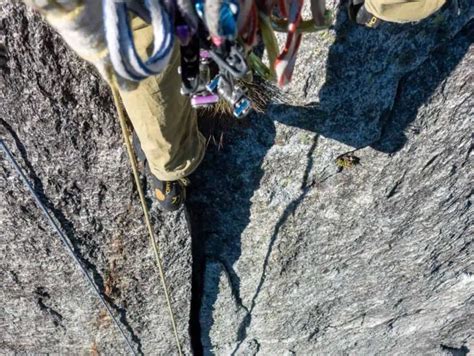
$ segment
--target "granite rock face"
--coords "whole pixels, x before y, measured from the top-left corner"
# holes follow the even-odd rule
[[[248,128],[238,128],[227,134],[222,149],[211,149],[199,174],[199,190],[191,194],[190,210],[195,224],[194,232],[204,243],[201,253],[203,268],[200,320],[202,346],[205,354],[228,355],[442,354],[473,349],[473,230],[472,219],[474,67],[472,3],[459,1],[459,14],[452,6],[416,25],[383,25],[376,31],[351,25],[343,11],[339,12],[333,30],[305,36],[289,95],[292,105],[273,104],[265,116],[253,117]],[[361,163],[341,171],[334,162],[337,157],[352,150]]]
[[[93,69],[77,58],[37,16],[17,3],[0,1],[0,19],[4,33],[5,59],[0,70],[1,89],[0,100],[0,135],[30,178],[31,182],[74,246],[99,288],[107,297],[137,351],[147,354],[173,354],[175,346],[162,289],[157,275],[127,157],[123,147],[118,122],[108,89]],[[2,278],[1,299],[1,353],[70,354],[127,354],[127,347],[105,311],[12,168],[2,154],[0,179],[1,263]],[[154,219],[158,239],[162,246],[167,274],[174,299],[183,348],[190,354],[188,329],[191,293],[191,241],[183,212],[165,217],[154,209]]]
[[[265,115],[255,115],[234,124],[213,121],[208,155],[193,179],[188,207],[190,225],[183,212],[166,216],[153,209],[154,223],[162,249],[185,353],[225,355],[267,355],[380,354],[465,355],[473,351],[474,283],[472,206],[474,87],[474,7],[469,0],[448,3],[439,13],[419,23],[403,25],[383,24],[376,32],[350,24],[343,10],[338,12],[332,30],[305,36],[291,87],[286,90],[287,103],[272,103]],[[29,176],[39,194],[67,234],[101,290],[107,296],[137,350],[148,355],[175,355],[173,336],[163,298],[109,92],[92,68],[77,59],[38,17],[14,2],[0,0],[0,47],[0,134]],[[95,297],[4,157],[0,164],[2,284],[1,353],[126,354],[128,350]]]

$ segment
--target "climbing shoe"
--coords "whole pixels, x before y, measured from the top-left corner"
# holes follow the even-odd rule
[[[364,4],[364,0],[350,0],[348,9],[349,17],[352,21],[370,28],[375,28],[379,26],[382,21],[378,18],[370,13],[366,8]]]
[[[154,192],[155,197],[161,207],[163,211],[175,211],[179,209],[183,204],[185,200],[186,196],[186,188],[189,184],[189,180],[186,178],[182,178],[178,180],[172,181],[164,181],[160,180],[153,176],[152,179],[152,185]]]
[[[173,181],[162,181],[155,177],[151,172],[147,162],[146,157],[142,149],[138,137],[134,131],[132,137],[132,142],[138,163],[141,171],[145,173],[147,177],[152,178],[147,181],[151,181],[151,187],[156,198],[162,210],[167,211],[177,211],[183,204],[186,197],[186,188],[189,184],[189,179],[185,178]]]

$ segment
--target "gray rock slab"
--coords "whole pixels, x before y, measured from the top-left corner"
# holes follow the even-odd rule
[[[386,24],[376,31],[351,25],[343,11],[338,12],[334,28],[328,32],[308,36],[302,49],[293,84],[286,92],[292,104],[273,104],[267,114],[252,117],[250,121],[225,133],[222,146],[211,148],[196,181],[200,188],[191,195],[194,231],[205,244],[201,251],[204,263],[200,314],[201,338],[204,354],[225,355],[408,355],[466,354],[473,349],[474,285],[472,202],[473,163],[472,159],[474,90],[473,4],[459,1],[460,15],[451,3],[439,13],[417,24],[398,25]],[[340,170],[335,163],[337,157],[352,150],[361,164]]]
[[[44,202],[69,238],[98,286],[107,297],[136,350],[148,355],[173,354],[176,350],[170,321],[143,219],[127,156],[122,144],[120,130],[108,89],[92,68],[74,56],[37,16],[16,2],[2,1],[0,5],[5,59],[0,68],[0,135],[6,142]],[[130,354],[105,311],[12,168],[2,155],[0,167],[1,274],[1,321],[0,354],[61,354],[65,355],[102,354],[115,355]],[[181,342],[186,353],[190,353],[188,326],[191,290],[191,241],[184,213],[163,216],[154,206],[153,217],[157,239],[161,246],[177,319]]]
[[[467,355],[474,347],[472,188],[473,106],[473,5],[468,0],[451,1],[441,12],[419,23],[402,25],[384,24],[377,32],[349,24],[344,11],[337,12],[333,29],[305,36],[291,87],[285,89],[287,102],[271,104],[266,114],[231,124],[213,122],[216,145],[210,143],[206,160],[192,179],[188,209],[192,223],[191,239],[184,212],[166,216],[153,209],[153,218],[162,248],[185,354],[191,354],[191,342],[197,355],[382,355]],[[0,51],[0,136],[5,140],[73,244],[101,290],[107,294],[129,336],[142,353],[149,355],[176,355],[170,325],[108,89],[89,66],[78,60],[38,17],[15,2],[0,0],[1,42],[6,50]],[[2,353],[123,354],[127,352],[122,340],[9,164],[3,158],[0,166],[2,306],[0,320]],[[360,164],[340,170],[335,159],[348,152],[360,160]]]

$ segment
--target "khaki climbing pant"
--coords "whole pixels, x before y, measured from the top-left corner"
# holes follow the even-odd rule
[[[375,16],[383,20],[391,22],[406,22],[417,21],[425,18],[432,14],[441,8],[446,1],[447,0],[366,0],[365,3],[366,9]]]
[[[181,80],[178,71],[180,60],[178,48],[175,48],[173,55],[167,68],[159,75],[150,77],[140,82],[135,90],[120,90],[121,97],[128,116],[139,139],[151,171],[158,179],[170,181],[185,177],[192,173],[200,163],[204,156],[206,143],[203,135],[198,131],[196,111],[191,107],[189,98],[180,94]],[[153,32],[151,26],[143,22],[140,18],[136,17],[132,23],[136,48],[141,57],[153,49]]]
[[[198,130],[196,113],[191,106],[189,99],[180,94],[181,79],[177,71],[180,61],[179,50],[175,48],[171,61],[163,73],[141,81],[135,89],[121,90],[120,92],[124,106],[138,137],[152,173],[160,180],[176,180],[192,173],[202,160],[205,152],[205,140]],[[105,44],[105,34],[96,32],[102,22],[100,1],[88,0],[81,6],[67,12],[60,1],[23,0],[42,13],[51,25],[56,28],[66,41],[81,57],[95,65],[104,78],[108,77],[108,63],[104,62]],[[153,45],[153,32],[152,27],[136,16],[132,22],[136,48],[141,57],[150,53]]]

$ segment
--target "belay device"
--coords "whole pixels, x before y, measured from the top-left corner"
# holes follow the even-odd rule
[[[239,85],[239,80],[251,80],[253,71],[266,79],[276,79],[281,87],[290,81],[302,35],[298,28],[300,24],[303,0],[121,0],[103,0],[105,31],[111,61],[115,71],[119,76],[127,80],[138,81],[163,71],[172,55],[175,38],[179,41],[181,58],[180,73],[182,81],[181,94],[189,96],[193,107],[210,106],[224,99],[230,106],[235,118],[244,118],[252,109],[252,103],[248,96],[244,86]],[[152,25],[154,36],[154,49],[150,57],[145,61],[136,53],[130,22],[130,11]],[[258,42],[258,34],[260,34],[267,52],[270,63],[270,69],[251,50]],[[278,47],[273,28],[281,27],[284,22],[283,31],[287,32],[287,39],[283,49],[278,55]],[[280,18],[273,22],[275,13],[280,14]],[[312,0],[311,7],[319,0]],[[328,27],[323,25],[319,29]]]

